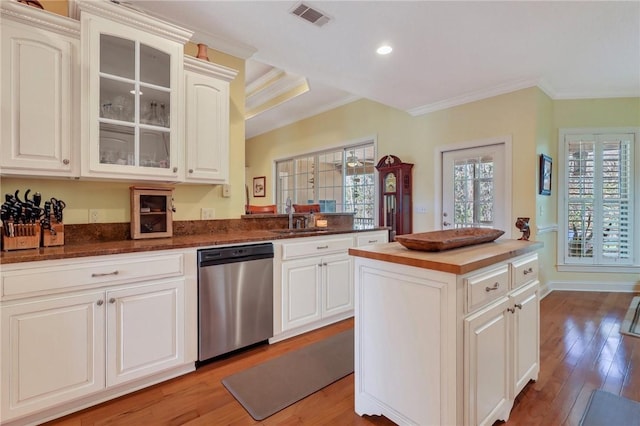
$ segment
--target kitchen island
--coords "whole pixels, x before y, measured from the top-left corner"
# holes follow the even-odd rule
[[[542,247],[542,243],[516,240],[499,241],[440,252],[426,252],[410,250],[397,243],[384,244],[350,249],[349,254],[355,257],[355,411],[361,415],[383,415],[399,424],[434,425],[491,425],[497,420],[507,420],[515,397],[530,380],[536,380],[539,369],[539,329],[538,262],[536,250]]]

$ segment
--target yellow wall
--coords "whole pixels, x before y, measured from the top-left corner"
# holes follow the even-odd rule
[[[220,185],[196,185],[178,184],[175,188],[174,197],[177,210],[174,216],[174,220],[191,220],[200,219],[200,207],[215,208],[215,218],[236,218],[244,212],[244,168],[240,165],[244,165],[245,149],[245,127],[244,60],[214,50],[209,48],[209,59],[213,62],[238,70],[238,74],[230,86],[230,172],[231,198],[223,198]],[[0,194],[12,193],[18,188],[22,194],[28,189],[41,192],[44,197],[55,197],[64,200],[68,206],[65,212],[65,222],[69,224],[88,223],[88,209],[101,209],[100,223],[128,222],[130,218],[129,188],[134,182],[115,183],[111,182],[94,182],[70,180],[55,180],[12,178],[3,177],[0,183]],[[41,2],[46,10],[67,16],[67,1],[55,0],[46,0]],[[185,54],[195,56],[197,49],[196,44],[188,43],[185,47]]]
[[[259,136],[247,141],[247,164],[249,177],[266,175],[270,191],[267,197],[273,197],[273,163],[275,159],[316,150],[326,146],[334,146],[373,136],[377,137],[377,157],[392,153],[406,162],[413,163],[414,205],[420,203],[429,206],[426,214],[414,213],[413,232],[421,232],[435,229],[435,219],[433,205],[435,195],[434,180],[434,159],[436,147],[454,143],[511,135],[513,146],[514,177],[513,188],[513,216],[526,216],[535,217],[536,152],[535,135],[536,100],[540,93],[538,89],[532,88],[416,117],[406,113],[369,100],[360,100]]]
[[[436,147],[454,143],[511,135],[513,147],[512,218],[522,216],[531,217],[532,238],[543,242],[546,246],[540,253],[541,281],[587,282],[596,279],[622,283],[637,282],[637,274],[607,274],[605,278],[586,274],[558,273],[556,267],[557,185],[557,173],[552,174],[552,196],[538,195],[538,167],[540,154],[545,154],[557,159],[559,129],[567,127],[591,127],[640,126],[640,98],[553,101],[538,88],[531,88],[415,117],[368,100],[361,100],[247,140],[247,156],[248,176],[267,176],[269,191],[268,197],[273,197],[273,164],[276,159],[338,145],[372,136],[377,137],[377,158],[387,154],[397,155],[404,161],[414,163],[414,203],[426,203],[429,207],[427,214],[414,213],[413,233],[437,229],[433,207],[435,197],[434,174]],[[514,238],[520,237],[519,231],[514,227],[505,231]],[[537,228],[550,231],[537,235]]]

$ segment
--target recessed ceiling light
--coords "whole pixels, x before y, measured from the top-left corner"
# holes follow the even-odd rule
[[[385,55],[389,54],[393,50],[391,46],[387,45],[381,45],[376,51],[377,53],[381,55]]]

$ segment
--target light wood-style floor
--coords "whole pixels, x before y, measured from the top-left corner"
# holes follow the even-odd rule
[[[609,293],[554,292],[541,301],[541,373],[538,381],[529,383],[518,398],[507,425],[577,425],[593,389],[599,388],[636,400],[640,400],[640,339],[623,335],[618,332],[622,320],[634,294]],[[374,416],[360,417],[354,413],[354,380],[352,374],[261,422],[255,422],[221,384],[221,379],[231,374],[352,327],[354,320],[349,320],[273,345],[256,347],[230,358],[207,365],[190,374],[85,410],[49,423],[53,425],[253,425],[393,425],[387,418]]]

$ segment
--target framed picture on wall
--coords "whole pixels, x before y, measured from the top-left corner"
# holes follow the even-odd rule
[[[254,177],[253,180],[253,196],[256,197],[265,197],[266,177],[264,176],[260,176],[262,177]]]
[[[540,155],[539,176],[539,194],[544,195],[551,195],[552,166],[552,158],[546,155],[542,154]]]

